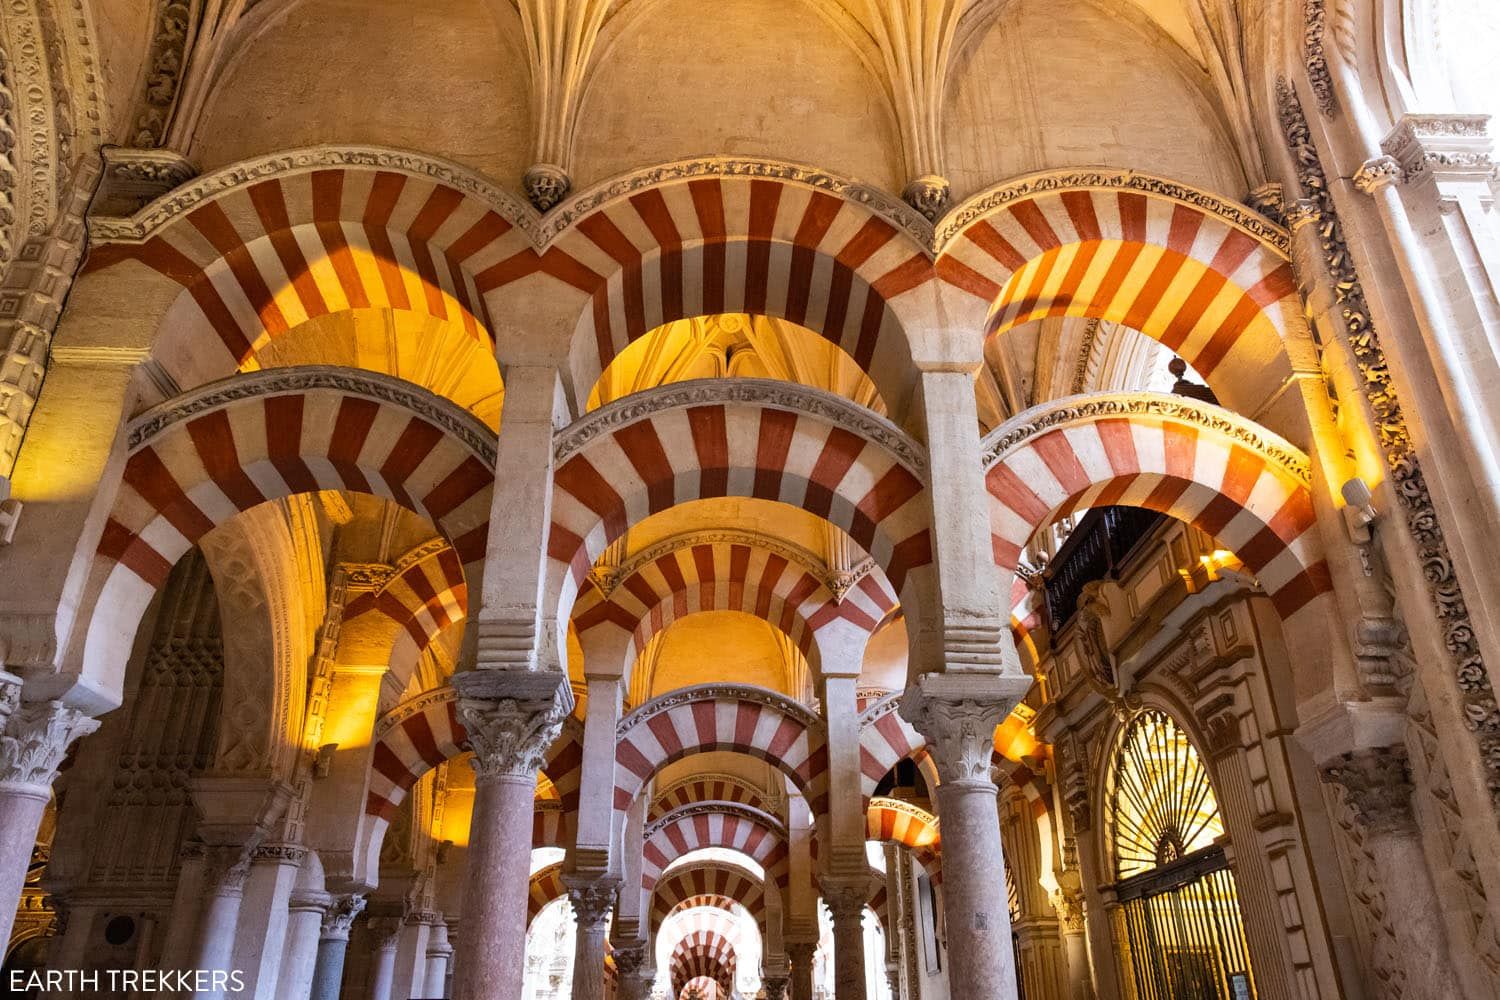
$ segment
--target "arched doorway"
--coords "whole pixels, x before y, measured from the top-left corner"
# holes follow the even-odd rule
[[[1187,734],[1164,712],[1146,709],[1125,728],[1113,766],[1108,841],[1114,860],[1115,896],[1120,905],[1115,912],[1114,931],[1122,983],[1136,1000],[1251,1000],[1256,994],[1236,884],[1222,842],[1225,830],[1209,774]]]

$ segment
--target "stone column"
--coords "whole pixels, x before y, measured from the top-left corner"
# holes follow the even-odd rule
[[[472,670],[456,674],[452,682],[459,696],[457,710],[475,753],[476,783],[461,934],[456,955],[455,1000],[481,1000],[520,996],[524,977],[525,931],[536,776],[571,707],[571,692],[564,676],[551,672],[503,670]]]
[[[942,895],[949,960],[949,982],[952,996],[1012,1000],[1018,997],[997,803],[997,789],[990,777],[994,732],[1029,683],[1029,678],[955,671],[921,676],[907,690],[900,713],[925,737],[941,778],[936,797],[942,828],[943,890]]]
[[[320,935],[309,1000],[338,1000],[341,992],[345,959],[351,926],[366,906],[366,898],[361,894],[334,896],[322,917]]]
[[[1051,900],[1058,916],[1063,938],[1064,954],[1067,966],[1068,1000],[1094,1000],[1088,953],[1084,907],[1084,898],[1076,869],[1070,869],[1059,876],[1060,887],[1052,896]]]
[[[866,902],[869,897],[869,877],[852,879],[825,877],[822,882],[824,900],[832,914],[834,939],[835,996],[840,1000],[865,1000],[867,995],[863,919]]]
[[[300,999],[311,994],[318,959],[322,924],[332,898],[324,891],[294,891],[288,904],[288,916],[283,957],[275,997]]]
[[[1412,806],[1413,789],[1405,747],[1365,748],[1347,753],[1322,769],[1325,780],[1338,784],[1365,831],[1365,843],[1374,858],[1389,906],[1388,916],[1407,970],[1407,994],[1413,1000],[1464,997],[1453,963],[1441,908],[1426,861]]]
[[[644,940],[615,945],[613,952],[618,973],[619,1000],[648,1000],[655,971],[647,968],[646,960],[650,944]]]
[[[610,914],[620,887],[618,879],[563,876],[577,924],[572,993],[573,1000],[603,1000],[605,983],[605,945]]]
[[[791,993],[791,1000],[813,1000],[813,961],[817,945],[815,941],[788,941],[786,946],[791,965],[790,983]]]
[[[393,1000],[392,989],[395,972],[396,955],[402,924],[399,917],[378,917],[370,920],[368,926],[372,943],[372,951],[367,1000]]]
[[[428,962],[427,957],[431,926],[440,919],[440,915],[424,910],[410,910],[404,917],[402,927],[398,935],[391,992],[392,1000],[407,1000],[412,997],[427,997],[425,978]]]
[[[99,722],[55,701],[21,703],[21,680],[10,673],[0,672],[0,765],[0,933],[0,942],[9,940],[44,811],[50,800],[52,783],[72,741],[97,729]]]
[[[762,980],[766,1000],[786,1000],[789,986],[789,977],[784,975],[766,975]]]
[[[446,996],[447,972],[453,949],[448,940],[448,928],[445,920],[440,917],[430,928],[426,955],[427,959],[426,974],[424,980],[424,990],[427,998],[437,998]]]
[[[246,847],[231,844],[207,846],[204,850],[204,887],[205,903],[201,913],[191,968],[205,970],[230,970],[237,926],[245,885],[251,865],[250,852]],[[216,1000],[223,996],[223,990],[195,992],[193,1000]]]
[[[259,846],[250,855],[251,862],[234,931],[234,943],[228,968],[240,970],[245,985],[240,995],[249,1000],[276,1000],[282,995],[278,988],[290,913],[289,903],[298,870],[307,853],[306,848],[288,844],[272,844]]]

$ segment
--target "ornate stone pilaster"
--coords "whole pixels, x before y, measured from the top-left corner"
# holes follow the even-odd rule
[[[1415,832],[1415,821],[1411,800],[1413,789],[1406,750],[1401,747],[1363,749],[1344,754],[1322,769],[1324,779],[1341,787],[1352,810],[1371,834]]]

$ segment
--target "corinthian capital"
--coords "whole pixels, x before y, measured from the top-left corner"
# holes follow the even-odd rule
[[[546,751],[558,737],[563,722],[572,706],[572,694],[563,675],[551,672],[527,671],[472,670],[454,676],[453,685],[458,693],[457,714],[466,728],[477,774],[486,777],[511,776],[532,780],[544,762]]]
[[[56,701],[17,704],[19,687],[7,684],[0,688],[0,711],[5,713],[0,742],[0,782],[49,787],[73,740],[97,730],[99,722]]]
[[[986,673],[955,673],[921,675],[907,690],[899,712],[925,737],[943,783],[992,783],[990,776],[995,730],[1024,693],[1030,682],[1028,677]]]
[[[604,878],[576,879],[565,876],[563,881],[568,890],[569,900],[580,927],[597,927],[604,924],[614,906],[621,883],[620,879]]]
[[[822,896],[836,923],[850,919],[859,920],[869,899],[870,880],[867,876],[860,878],[834,877],[824,877],[821,881]]]
[[[1406,751],[1401,746],[1357,750],[1344,754],[1323,768],[1323,778],[1344,788],[1347,803],[1371,834],[1389,833],[1415,830],[1415,822],[1411,802],[1412,788]]]
[[[322,918],[321,937],[325,939],[336,939],[347,940],[353,922],[364,910],[367,903],[366,897],[361,894],[344,894],[334,896]]]

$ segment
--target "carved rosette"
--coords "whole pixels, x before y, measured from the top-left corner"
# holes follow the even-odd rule
[[[334,896],[322,918],[321,937],[325,940],[347,940],[354,920],[364,911],[367,904],[367,897],[361,894],[343,894]]]
[[[50,786],[73,741],[96,730],[100,722],[55,701],[17,705],[6,712],[3,734],[0,734],[0,782],[11,785],[26,785],[45,788]],[[19,689],[13,685],[4,685],[4,705],[14,705]]]
[[[456,711],[467,731],[470,747],[474,752],[473,767],[480,777],[512,777],[533,782],[544,761],[546,752],[559,736],[566,713],[562,706],[554,702],[539,703],[511,698],[489,699],[459,698]]]
[[[1370,834],[1405,833],[1415,832],[1415,820],[1412,805],[1413,788],[1407,755],[1402,746],[1359,750],[1344,754],[1322,769],[1323,779],[1342,787],[1348,804]]]
[[[573,881],[565,877],[564,882],[568,889],[568,896],[580,929],[599,929],[606,923],[613,908],[621,885],[620,880],[607,878]]]

